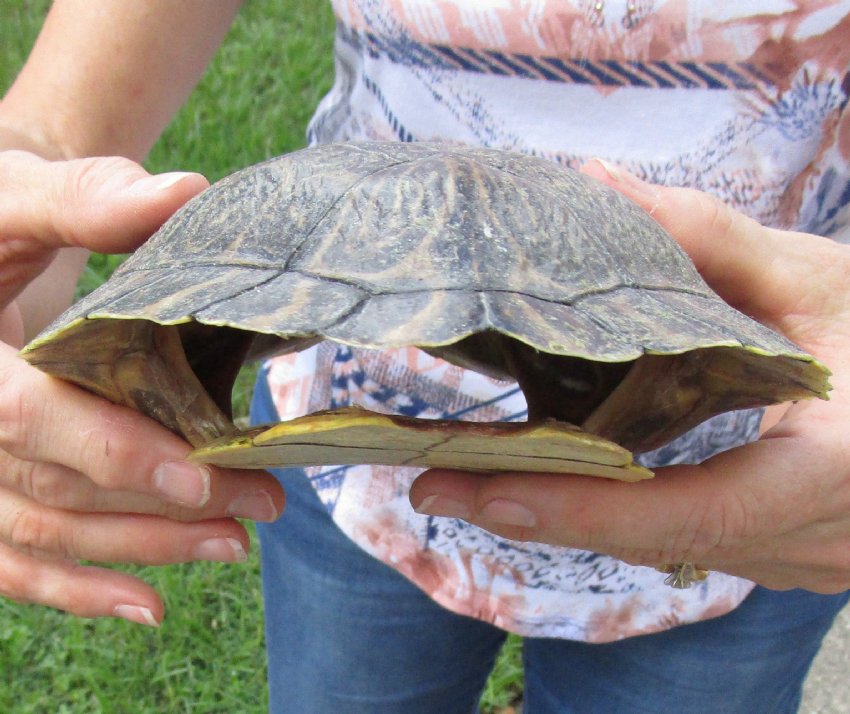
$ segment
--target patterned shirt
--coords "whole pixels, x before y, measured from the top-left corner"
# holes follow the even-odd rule
[[[845,110],[850,82],[850,2],[767,0],[727,3],[704,0],[333,0],[338,20],[335,85],[317,110],[308,132],[310,143],[346,140],[440,141],[489,146],[534,154],[575,168],[591,157],[603,157],[652,182],[704,189],[765,224],[831,235],[843,229],[850,200],[848,115]],[[749,582],[716,572],[692,590],[672,591],[654,569],[628,565],[599,553],[503,539],[462,521],[414,514],[406,496],[417,469],[377,466],[309,468],[307,474],[338,526],[365,550],[398,570],[446,607],[521,634],[602,642],[650,632],[722,614],[737,606],[753,587]],[[326,342],[305,352],[271,359],[267,377],[281,419],[320,409],[355,404],[380,412],[482,421],[525,419],[526,404],[517,386],[462,369],[413,348],[374,352]],[[756,437],[760,413],[750,411],[721,415],[640,461],[651,466],[700,461]]]

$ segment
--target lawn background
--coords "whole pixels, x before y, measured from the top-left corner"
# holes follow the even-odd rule
[[[265,664],[258,559],[254,548],[247,564],[236,566],[203,563],[155,568],[127,567],[155,586],[166,602],[166,619],[158,631],[115,620],[84,621],[42,608],[0,601],[0,711],[13,714],[58,713],[258,713],[266,711]],[[146,165],[150,171],[195,170],[214,180],[248,164],[304,146],[304,130],[315,105],[331,85],[333,20],[328,3],[291,0],[248,0],[204,79],[152,151]],[[49,4],[49,0],[0,0],[0,96],[10,85],[30,49]],[[516,698],[522,683],[519,639],[511,638],[485,691],[482,712],[496,712]],[[94,255],[79,285],[85,293],[104,280],[120,259]]]

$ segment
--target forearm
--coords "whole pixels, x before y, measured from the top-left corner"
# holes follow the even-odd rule
[[[72,157],[117,154],[141,160],[197,82],[227,30],[242,0],[55,0],[28,61],[0,106],[0,139],[24,135],[44,153]]]

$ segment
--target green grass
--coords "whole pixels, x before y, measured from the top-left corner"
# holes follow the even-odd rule
[[[36,606],[24,606],[0,600],[0,711],[16,714],[71,713],[262,712],[266,711],[265,668],[259,569],[255,548],[247,564],[238,567],[204,563],[156,568],[126,567],[155,586],[166,600],[167,618],[158,631],[114,620],[84,621]],[[214,180],[242,166],[303,146],[305,126],[317,102],[331,84],[333,19],[327,2],[307,3],[296,0],[248,0],[207,75],[153,150],[146,164],[150,171],[197,170]],[[45,0],[0,0],[0,95],[9,86],[29,50],[49,2]],[[510,637],[485,690],[482,712],[494,712],[511,703],[522,689],[519,639]],[[80,292],[88,292],[105,279],[121,259],[115,256],[93,256],[80,284]],[[242,411],[250,379],[243,378],[239,391]]]

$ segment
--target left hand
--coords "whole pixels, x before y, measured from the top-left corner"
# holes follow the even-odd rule
[[[200,467],[185,460],[192,447],[160,425],[137,412],[109,402],[35,369],[17,355],[28,311],[19,309],[15,298],[47,267],[54,255],[72,245],[107,252],[134,249],[179,207],[209,184],[201,175],[177,173],[150,176],[140,165],[119,156],[49,162],[25,151],[0,151],[0,598],[51,606],[85,617],[115,616],[156,627],[163,618],[164,606],[157,592],[137,576],[78,562],[162,564],[207,560],[232,563],[245,560],[249,536],[235,516],[271,521],[283,510],[284,494],[273,476],[259,472]],[[37,290],[45,304],[57,298],[58,281],[53,276]]]
[[[509,539],[562,545],[609,554],[630,563],[654,566],[689,561],[703,568],[741,576],[773,589],[801,588],[831,594],[850,588],[850,282],[850,248],[817,236],[766,228],[700,191],[653,186],[594,160],[583,170],[640,204],[682,245],[708,283],[731,305],[780,331],[833,370],[831,399],[796,403],[766,424],[759,441],[719,454],[699,465],[660,467],[654,479],[633,484],[591,477],[525,473],[490,475],[433,470],[423,473],[411,488],[410,501],[419,512],[460,517]]]

